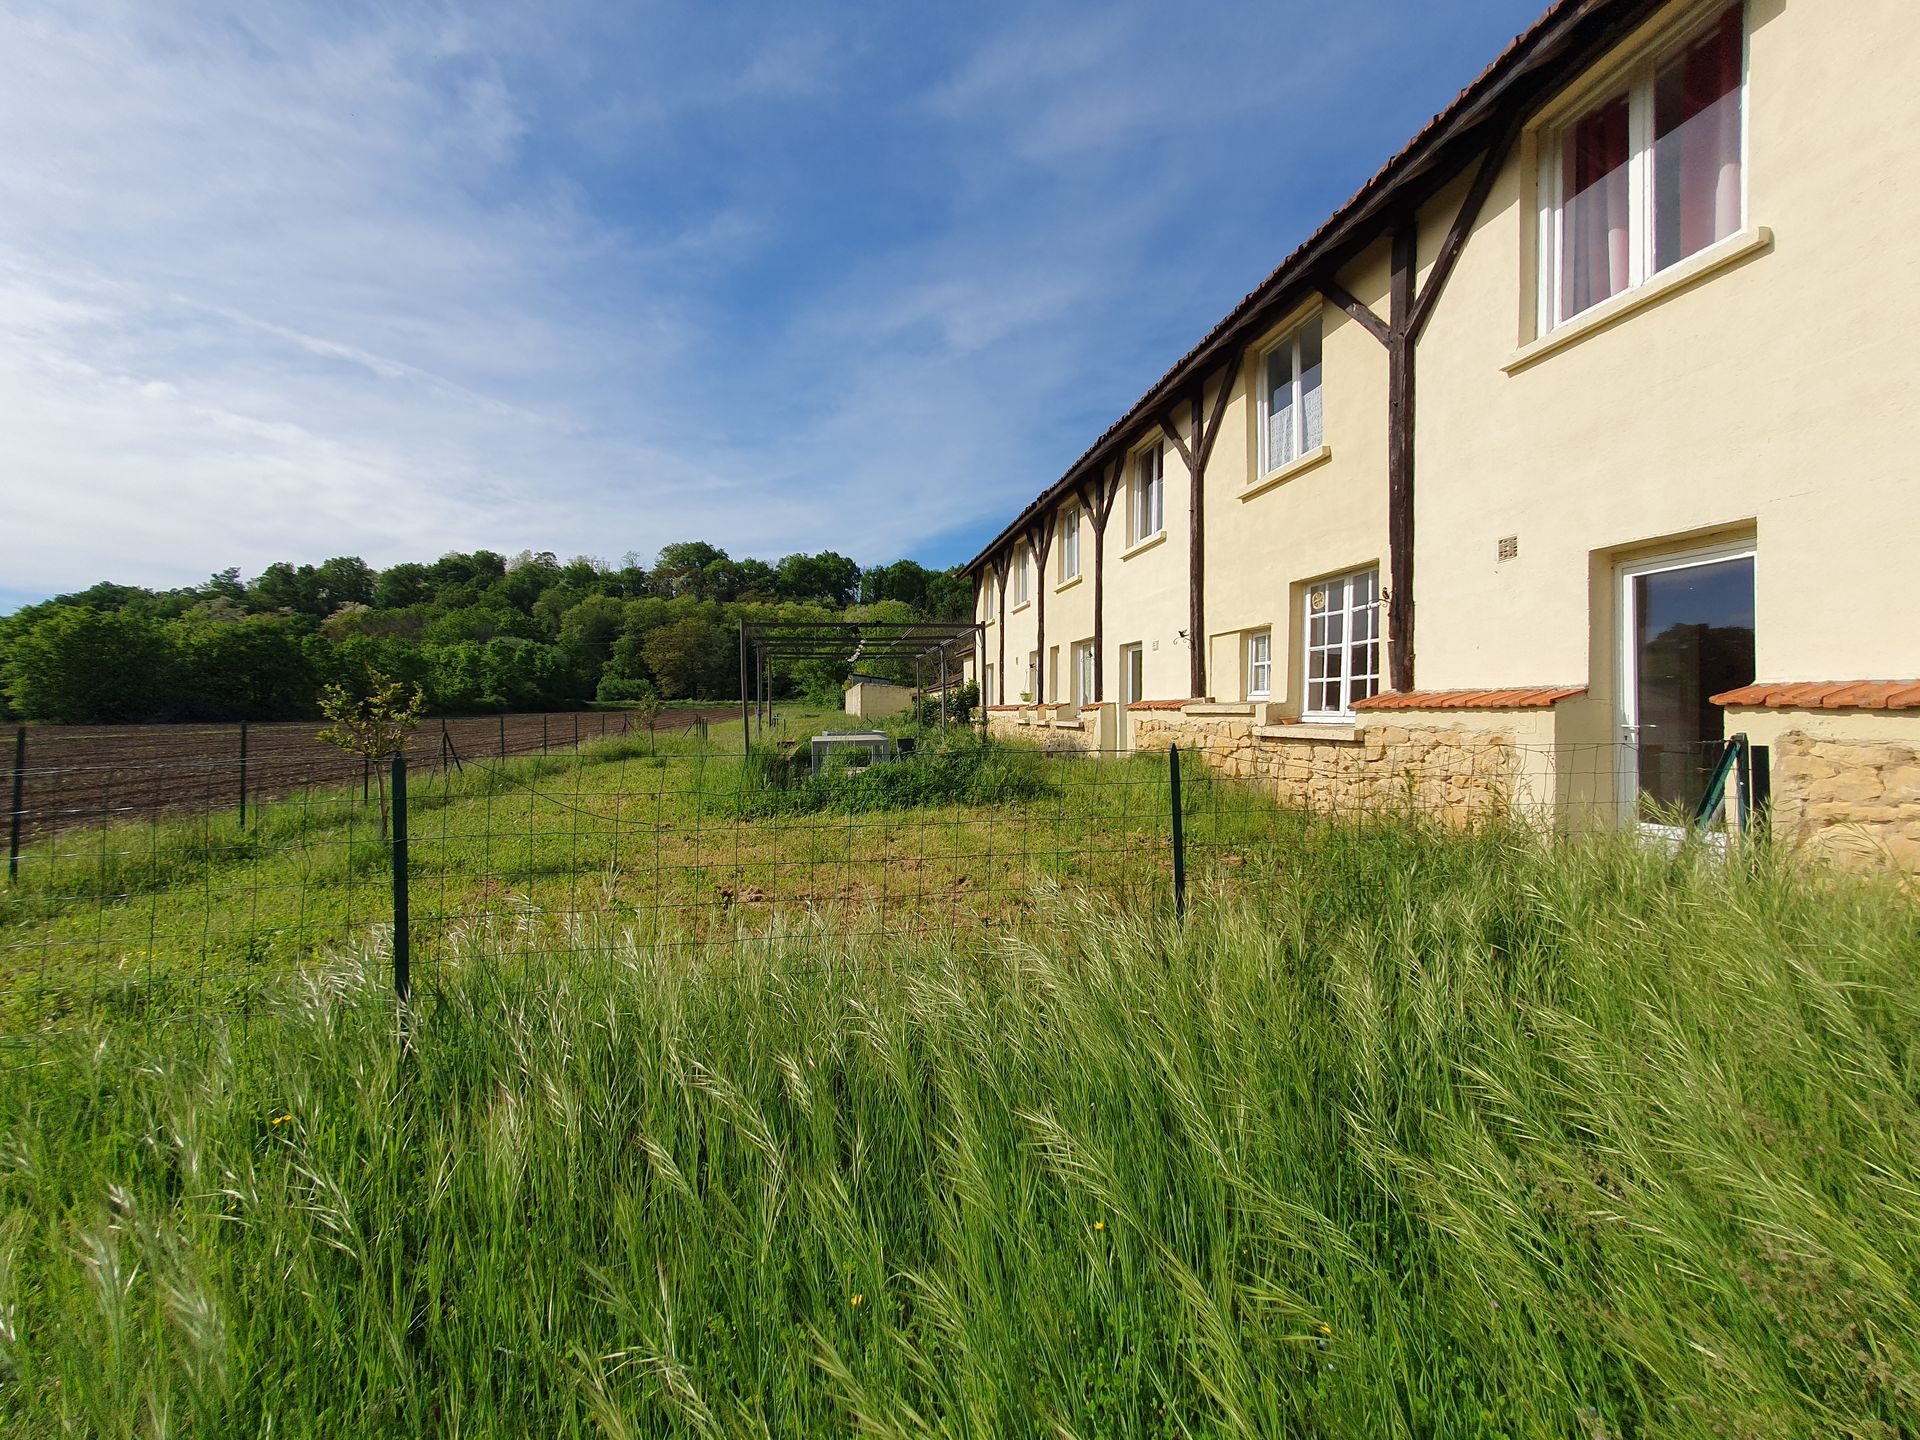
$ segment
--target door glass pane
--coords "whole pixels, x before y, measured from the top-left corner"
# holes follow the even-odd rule
[[[1625,289],[1629,282],[1629,157],[1628,98],[1623,94],[1588,113],[1566,131],[1562,154],[1561,316],[1572,316]]]
[[[1663,269],[1736,232],[1741,225],[1741,5],[1731,6],[1707,35],[1658,71],[1654,88],[1654,191],[1655,269]]]
[[[1691,812],[1702,796],[1725,735],[1723,711],[1708,702],[1711,695],[1750,684],[1755,678],[1753,559],[1739,558],[1634,577],[1633,687],[1636,704],[1638,781],[1642,819],[1669,818]]]

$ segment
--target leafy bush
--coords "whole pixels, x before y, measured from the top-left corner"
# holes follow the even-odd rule
[[[949,723],[964,726],[971,723],[980,701],[978,682],[969,681],[946,694],[945,714]],[[935,727],[941,723],[942,701],[938,695],[921,696],[915,701],[912,713],[915,723],[923,727]]]
[[[620,703],[631,703],[658,699],[658,689],[650,680],[607,676],[599,682],[595,697],[599,702]]]
[[[1037,799],[1055,792],[1044,757],[1029,748],[1003,746],[961,731],[937,745],[928,745],[901,759],[862,766],[850,756],[834,756],[819,775],[810,775],[810,751],[803,745],[787,751],[759,748],[749,752],[740,770],[741,782],[735,795],[715,798],[726,814],[762,816],[823,812],[863,812],[948,805],[981,806]]]

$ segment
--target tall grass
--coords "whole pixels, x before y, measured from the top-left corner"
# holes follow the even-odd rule
[[[1517,832],[1450,837],[1411,823],[1314,826],[1271,891],[1200,899],[1183,930],[1041,894],[1029,940],[882,952],[799,932],[709,966],[648,935],[603,931],[596,965],[546,967],[540,938],[474,935],[401,1041],[375,956],[304,982],[243,1025],[69,1036],[0,1075],[0,1419],[9,1434],[230,1435],[1889,1436],[1914,1433],[1920,1362],[1920,911],[1893,889],[1604,841],[1548,848]]]

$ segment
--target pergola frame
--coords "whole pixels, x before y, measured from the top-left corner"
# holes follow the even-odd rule
[[[742,746],[750,746],[755,722],[763,732],[772,719],[771,667],[774,660],[814,659],[839,661],[850,665],[877,660],[911,661],[914,667],[916,696],[924,694],[929,673],[937,677],[943,728],[948,722],[946,697],[949,684],[961,676],[961,662],[984,654],[984,625],[978,622],[742,622],[739,627]],[[988,697],[982,692],[979,709],[984,733]]]

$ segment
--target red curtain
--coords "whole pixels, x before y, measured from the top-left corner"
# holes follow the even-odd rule
[[[1563,163],[1562,314],[1571,316],[1626,288],[1628,281],[1628,206],[1627,169],[1629,154],[1628,102],[1624,94],[1590,112],[1567,131]]]

